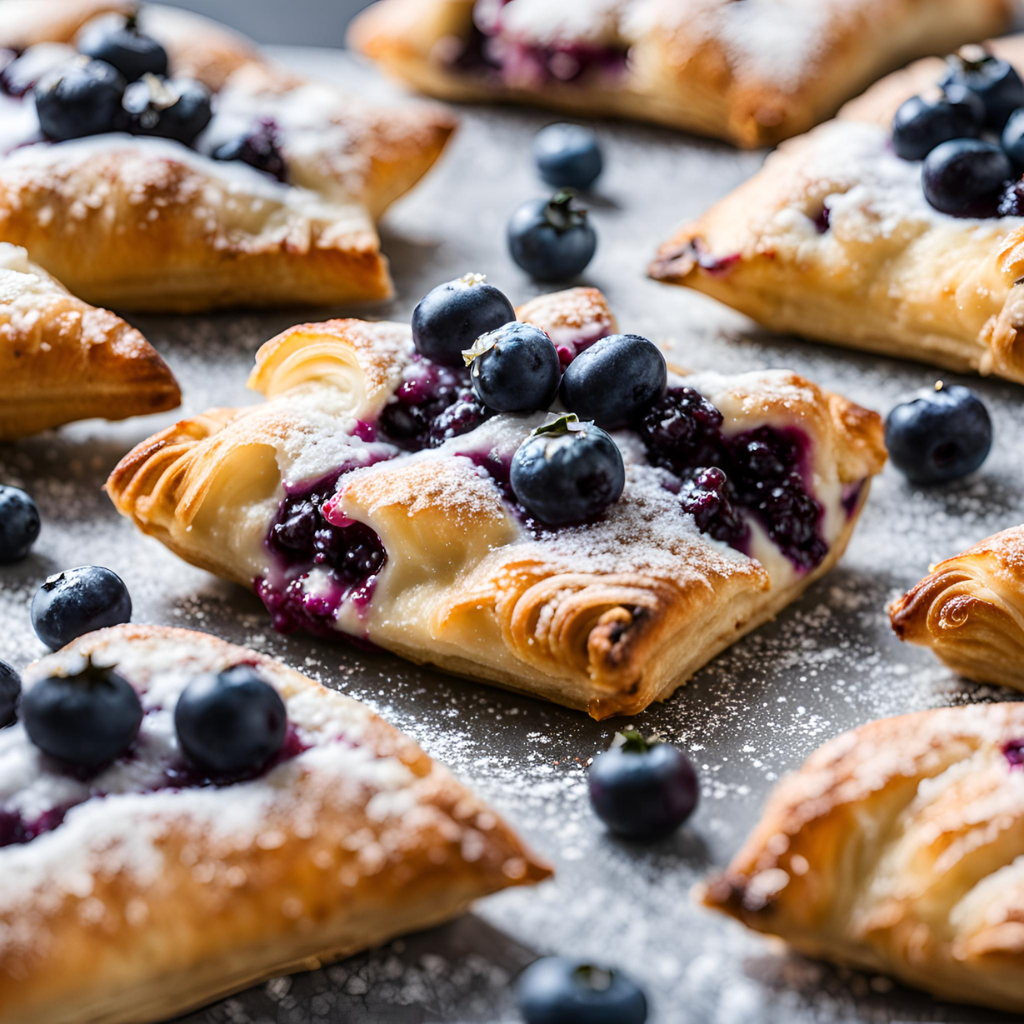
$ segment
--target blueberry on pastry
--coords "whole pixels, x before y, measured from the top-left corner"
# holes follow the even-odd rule
[[[994,535],[961,553],[940,563],[905,595],[893,602],[889,610],[893,629],[902,640],[929,648],[952,669],[971,680],[1024,690],[1024,527],[1016,527]]]
[[[995,41],[974,63],[988,71],[943,76],[943,61],[929,58],[884,79],[842,110],[838,118],[783,146],[767,160],[761,171],[662,247],[650,270],[656,279],[696,289],[722,301],[769,328],[961,371],[977,371],[1024,383],[1024,198],[1012,119],[1006,127],[1007,148],[980,136],[1005,118],[1005,109],[994,110],[1007,95],[1024,105],[1024,92],[1008,85],[1024,65],[1024,36]],[[1004,91],[992,93],[996,81]]]
[[[1004,0],[749,0],[619,0],[381,0],[354,20],[348,41],[395,76],[430,94],[451,100],[509,100],[537,104],[576,114],[612,115],[651,121],[724,138],[744,146],[767,145],[808,129],[882,74],[913,59],[1002,32],[1009,23],[1012,5]]]
[[[478,400],[470,367],[455,365],[429,328],[453,301],[459,313],[451,322],[489,331],[507,300],[473,275],[422,304],[412,326],[341,320],[292,328],[262,347],[250,383],[267,401],[241,410],[219,409],[184,421],[142,443],[115,468],[107,488],[118,510],[185,559],[257,591],[278,628],[366,640],[405,656],[587,710],[596,717],[635,712],[668,695],[720,650],[782,609],[840,558],[884,454],[880,418],[788,372],[679,375],[655,381],[648,406],[631,410],[614,387],[593,400],[588,413],[613,424],[628,413],[628,422],[613,432],[544,407],[502,413]],[[578,289],[532,301],[518,311],[521,322],[547,335],[565,366],[617,329],[601,293]],[[534,389],[533,342],[517,347],[535,402],[550,398],[548,387]]]
[[[229,305],[269,305],[379,300],[391,295],[391,283],[374,224],[389,204],[410,189],[436,160],[455,124],[444,112],[423,106],[393,110],[375,107],[325,82],[305,81],[272,64],[249,42],[199,16],[158,6],[86,5],[100,16],[90,21],[75,0],[0,0],[0,237],[27,248],[32,258],[86,300],[118,307],[162,311],[190,311]]]
[[[26,669],[19,721],[0,734],[0,1021],[83,1021],[134,1024],[166,1019],[283,972],[306,969],[458,915],[475,899],[506,887],[538,882],[550,874],[499,818],[408,738],[359,704],[264,656],[201,633],[139,625],[93,633]]]
[[[805,954],[888,974],[940,997],[1024,1014],[1024,861],[1024,703],[1003,703],[934,710],[874,722],[829,741],[777,787],[758,826],[725,872],[700,891],[704,904],[734,917],[752,929],[780,937]]]
[[[119,419],[171,409],[180,404],[180,390],[169,368],[138,331],[111,312],[93,307],[69,294],[60,284],[39,267],[30,262],[24,249],[0,242],[0,440],[8,440],[81,419],[96,417]]]

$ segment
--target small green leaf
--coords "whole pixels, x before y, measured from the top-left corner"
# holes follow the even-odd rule
[[[549,423],[543,425],[535,429],[530,436],[539,436],[549,434],[559,435],[564,434],[579,428],[582,425],[575,413],[570,413],[559,417]]]

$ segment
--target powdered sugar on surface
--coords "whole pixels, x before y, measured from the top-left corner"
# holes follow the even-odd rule
[[[205,629],[265,652],[379,709],[505,814],[560,871],[553,883],[488,899],[463,920],[316,972],[274,982],[187,1017],[188,1024],[514,1024],[510,979],[536,955],[553,952],[620,965],[649,991],[653,1024],[926,1024],[983,1024],[1007,1019],[972,1008],[939,1004],[877,976],[835,969],[780,953],[772,944],[690,904],[690,886],[727,862],[755,823],[771,784],[827,739],[872,719],[932,707],[1016,698],[1009,691],[964,683],[924,650],[900,645],[889,629],[884,604],[923,576],[929,565],[1023,519],[1024,465],[1018,386],[944,374],[944,380],[970,383],[990,406],[997,438],[982,472],[946,489],[916,490],[888,467],[875,484],[849,551],[839,567],[778,618],[720,656],[665,705],[651,708],[634,724],[680,744],[700,768],[703,801],[691,823],[672,840],[644,849],[609,838],[588,809],[585,764],[625,722],[596,723],[574,712],[346,646],[273,634],[255,597],[192,568],[118,519],[99,488],[112,466],[131,447],[179,413],[111,425],[89,423],[0,448],[0,481],[27,485],[42,506],[44,530],[31,558],[16,568],[0,568],[0,657],[21,667],[42,651],[28,624],[28,601],[46,574],[88,562],[107,564],[125,577],[138,619]],[[933,383],[937,374],[925,367],[767,335],[702,296],[646,281],[642,269],[673,223],[691,219],[754,171],[761,157],[654,129],[597,125],[608,168],[592,213],[601,244],[585,281],[606,291],[622,328],[669,344],[673,361],[696,370],[732,373],[784,366],[883,413],[905,393]],[[442,166],[388,218],[383,231],[401,299],[371,315],[405,321],[417,299],[435,284],[478,269],[519,303],[543,290],[517,271],[506,255],[503,228],[510,207],[541,192],[526,155],[533,132],[551,118],[531,111],[466,111],[462,128]],[[349,311],[303,311],[177,319],[133,318],[171,364],[185,388],[185,414],[260,400],[243,389],[257,345],[295,322]],[[351,79],[369,89],[366,73],[350,69]],[[324,70],[347,68],[324,56]],[[321,66],[304,52],[303,67]]]

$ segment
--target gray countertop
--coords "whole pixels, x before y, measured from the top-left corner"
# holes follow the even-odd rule
[[[1012,698],[1011,693],[965,684],[921,650],[900,645],[888,629],[885,603],[925,573],[929,564],[1022,519],[1024,440],[1020,388],[994,381],[967,380],[985,397],[995,421],[996,447],[980,474],[942,490],[914,491],[889,467],[878,481],[842,565],[772,623],[719,657],[668,703],[650,708],[635,723],[682,746],[700,767],[703,802],[688,826],[671,840],[644,849],[609,839],[588,809],[584,762],[609,742],[620,722],[595,723],[583,715],[344,646],[273,634],[255,597],[185,565],[119,519],[100,489],[108,472],[132,444],[173,419],[173,414],[116,425],[88,423],[0,448],[0,480],[24,486],[37,497],[45,521],[34,555],[18,567],[0,570],[0,657],[21,666],[43,652],[28,623],[28,601],[46,574],[81,563],[104,563],[126,578],[138,620],[200,628],[266,652],[372,705],[494,803],[559,870],[553,883],[488,899],[464,919],[316,972],[270,983],[187,1018],[189,1024],[410,1024],[515,1021],[508,980],[536,955],[554,952],[621,965],[647,987],[657,1024],[844,1024],[855,1022],[1010,1020],[975,1009],[942,1005],[876,977],[838,970],[793,956],[690,904],[689,890],[708,870],[724,865],[756,820],[770,786],[829,736],[878,717],[953,703]],[[601,245],[585,281],[605,289],[625,330],[672,341],[677,362],[696,368],[790,367],[883,413],[906,392],[932,382],[937,375],[921,366],[768,335],[701,296],[648,281],[643,270],[658,241],[756,170],[763,156],[651,128],[601,123],[608,168],[592,210]],[[539,292],[505,254],[503,223],[517,202],[544,193],[530,166],[529,139],[550,118],[541,112],[465,109],[463,127],[427,182],[390,211],[381,230],[400,298],[366,315],[406,320],[419,297],[435,284],[471,270],[484,272],[517,303]],[[311,312],[301,311],[183,318],[133,318],[172,365],[185,390],[184,413],[254,400],[243,387],[257,345]],[[340,52],[280,51],[304,70],[339,77],[368,95],[387,91],[374,73]]]

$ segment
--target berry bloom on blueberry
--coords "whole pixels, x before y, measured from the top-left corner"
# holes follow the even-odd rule
[[[534,962],[520,976],[517,982],[518,1005],[525,1024],[645,1024],[648,1016],[647,1002],[643,992],[629,977],[620,972],[558,957],[548,957]]]
[[[148,74],[162,77],[167,75],[169,63],[167,51],[159,42],[139,29],[137,12],[124,17],[115,16],[99,18],[85,27],[78,39],[79,52],[95,60],[102,61],[114,67],[128,83],[134,82]]]
[[[56,574],[48,578],[34,596],[31,607],[32,625],[40,639],[53,650],[59,649],[78,637],[98,629],[129,622],[132,609],[131,599],[122,580],[109,569],[97,566],[83,566]]]
[[[576,203],[572,192],[561,191],[549,200],[530,200],[518,207],[508,223],[507,236],[510,253],[516,264],[538,281],[565,281],[577,276],[588,266],[596,251],[597,237],[586,210]]]
[[[603,155],[592,130],[579,125],[558,123],[550,125],[538,132],[533,141],[533,155],[540,177],[552,187],[586,190],[592,186],[603,171]]]
[[[947,70],[939,85],[947,93],[959,88],[976,95],[983,105],[986,127],[998,132],[1002,130],[1013,111],[1024,106],[1024,82],[1014,68],[1006,61],[993,55],[980,45],[970,45],[962,48],[958,53],[947,58]]]
[[[17,710],[21,692],[21,681],[17,672],[7,663],[0,661],[0,728],[4,728],[14,723],[17,716]]]
[[[482,336],[464,355],[469,368],[472,387],[478,399],[488,408],[497,412],[522,412],[547,409],[556,397],[561,379],[561,364],[557,350],[545,332],[529,324],[512,322]]]
[[[24,491],[18,488],[0,485],[0,564],[8,564],[20,561],[26,557],[39,536],[41,525],[40,515],[33,499]]]

